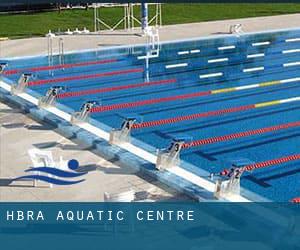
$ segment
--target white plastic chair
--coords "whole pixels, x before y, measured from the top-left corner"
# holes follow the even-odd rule
[[[126,192],[115,194],[110,194],[107,192],[104,193],[104,201],[107,202],[130,202],[134,201],[135,197],[135,192],[132,190]]]
[[[243,33],[242,25],[240,24],[233,24],[235,25],[231,25],[230,28],[230,32],[231,34],[235,34],[240,35],[242,33]]]
[[[55,34],[50,31],[52,30],[49,30],[49,31],[45,36],[49,38],[51,38],[55,37]]]
[[[104,194],[104,201],[107,202],[108,202],[107,205],[109,207],[109,202],[133,202],[135,198],[135,192],[132,190],[121,193],[115,194],[110,194],[106,192]],[[124,210],[130,210],[128,211],[129,217],[129,223],[130,231],[133,232],[134,232],[134,221],[132,212],[131,208],[125,205],[124,206]],[[113,225],[112,224],[114,233],[118,232],[117,231],[117,224],[116,220],[114,220]],[[107,229],[107,223],[104,224],[105,232]],[[118,207],[121,209],[121,206]],[[110,209],[108,208],[107,208],[108,211]]]
[[[34,148],[28,150],[28,153],[32,162],[34,168],[41,167],[56,167],[56,165],[53,159],[52,152],[50,151],[44,151]],[[37,180],[34,180],[33,183],[34,186],[37,186]],[[37,170],[36,174],[38,175],[40,174]],[[50,184],[51,189],[53,185],[54,184]],[[48,176],[51,176],[49,173]]]

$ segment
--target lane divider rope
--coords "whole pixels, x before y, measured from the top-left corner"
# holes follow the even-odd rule
[[[117,109],[133,108],[135,107],[154,104],[179,100],[183,100],[193,98],[212,95],[216,94],[227,93],[231,92],[257,88],[262,87],[270,86],[278,84],[282,84],[291,82],[300,81],[300,77],[296,78],[294,78],[265,82],[261,83],[242,86],[237,87],[225,88],[215,90],[211,90],[180,95],[151,99],[132,102],[107,105],[103,106],[95,107],[90,111],[93,113],[111,111]]]
[[[110,92],[121,90],[136,88],[145,87],[149,86],[167,84],[176,83],[176,79],[167,79],[165,80],[153,81],[127,85],[110,87],[104,88],[91,89],[79,91],[69,92],[62,93],[57,96],[57,98],[61,98],[76,97],[85,95],[89,95],[101,93]]]
[[[248,171],[252,171],[256,169],[265,168],[273,165],[277,165],[292,161],[295,161],[300,159],[300,154],[294,154],[296,155],[292,155],[276,159],[274,159],[262,162],[249,165],[242,167],[243,170]]]
[[[294,198],[290,201],[293,203],[300,203],[300,197],[296,197],[298,198]]]
[[[105,59],[107,60],[89,61],[77,63],[73,63],[61,65],[47,66],[35,67],[31,68],[15,69],[7,70],[2,73],[5,75],[11,75],[24,72],[36,72],[50,70],[62,69],[71,68],[77,67],[94,65],[105,64],[116,62],[119,61],[116,59]]]
[[[220,136],[204,139],[197,140],[182,144],[182,148],[184,149],[192,147],[196,147],[208,144],[218,143],[219,142],[232,140],[244,137],[252,136],[267,133],[273,132],[300,126],[300,121],[295,121],[297,122],[294,122],[267,127],[258,129],[231,134]]]
[[[296,155],[291,155],[275,159],[265,161],[257,163],[251,164],[244,166],[238,168],[241,173],[245,171],[252,171],[258,169],[264,168],[276,165],[279,165],[288,162],[293,161],[300,160],[300,154],[294,154]],[[227,169],[223,169],[219,174],[221,176],[227,176],[229,175],[231,171]],[[292,201],[293,203],[293,200]]]
[[[134,69],[122,70],[107,72],[100,73],[96,74],[82,75],[66,77],[56,78],[52,79],[48,79],[42,80],[32,81],[28,83],[29,86],[33,86],[47,84],[52,83],[63,82],[67,81],[78,80],[87,79],[104,77],[109,76],[119,75],[126,74],[143,72],[143,69],[141,68],[136,68]]]
[[[174,118],[169,118],[138,123],[132,125],[132,129],[140,129],[150,127],[159,126],[174,123],[180,122],[197,119],[207,117],[216,116],[231,113],[238,112],[255,109],[255,108],[259,108],[276,105],[280,104],[293,102],[298,101],[300,101],[300,96],[296,97],[285,99],[259,103],[236,107],[219,110],[205,112],[203,113],[198,113],[189,115],[173,117]]]

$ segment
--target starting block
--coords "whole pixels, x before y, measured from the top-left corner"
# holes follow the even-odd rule
[[[32,74],[30,73],[23,73],[20,77],[17,84],[12,85],[11,92],[12,95],[16,95],[24,92],[24,91],[28,85],[28,83],[30,79],[32,76]]]
[[[240,179],[245,170],[242,167],[255,163],[247,159],[241,158],[231,162],[232,164],[230,169],[228,170],[224,170],[223,173],[226,179],[218,179],[216,182],[214,196],[219,199],[229,197],[233,195],[240,195]]]
[[[172,140],[171,144],[167,149],[163,149],[158,152],[156,164],[156,169],[160,170],[162,169],[166,169],[175,166],[179,166],[180,164],[180,152],[184,143],[186,143],[192,140],[192,137],[188,136],[180,135],[182,136],[177,136]]]
[[[41,108],[45,108],[51,106],[53,106],[55,103],[56,98],[59,93],[60,92],[66,89],[62,86],[53,86],[47,91],[46,95],[40,98],[38,102],[38,106]]]
[[[138,123],[142,122],[142,118],[140,115],[134,114],[130,114],[126,116],[122,124],[120,129],[113,129],[110,133],[109,143],[112,144],[119,144],[123,143],[130,142],[131,129],[132,129],[133,124],[137,122]]]
[[[7,67],[8,63],[2,62],[0,62],[0,74],[2,74],[6,67]]]
[[[83,104],[80,110],[80,112],[76,112],[72,115],[71,119],[71,123],[74,124],[82,123],[84,122],[88,122],[90,113],[93,106],[98,105],[100,105],[101,104],[97,101],[87,101],[87,102]]]

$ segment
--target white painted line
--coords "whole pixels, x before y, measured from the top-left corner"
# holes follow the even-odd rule
[[[263,53],[256,53],[258,54],[253,54],[247,55],[247,58],[254,58],[263,57],[266,55]]]
[[[264,67],[256,67],[254,68],[249,68],[243,69],[243,71],[244,73],[249,72],[259,71],[264,70]]]
[[[157,58],[159,56],[156,54],[154,55],[150,55],[138,56],[137,59],[140,60],[149,58],[149,59],[153,58]]]
[[[238,195],[232,195],[228,197],[226,197],[226,200],[233,202],[253,202],[249,200],[242,196]]]
[[[235,90],[242,90],[254,88],[260,87],[260,84],[251,84],[253,85],[248,85],[237,87],[236,86]]]
[[[296,53],[300,52],[300,49],[293,49],[291,50],[283,50],[282,52],[283,54]]]
[[[207,190],[214,193],[215,187],[214,183],[207,180],[186,170],[180,167],[172,167],[167,169],[170,172],[184,178],[185,179],[199,186],[203,187]]]
[[[236,48],[233,44],[232,46],[228,46],[218,47],[218,50],[222,50],[235,49]]]
[[[36,105],[38,105],[38,99],[26,93],[20,93],[22,94],[18,94],[18,96]],[[0,87],[1,87],[7,91],[11,92],[11,85],[8,84],[2,81],[0,81]]]
[[[181,64],[176,64],[166,65],[165,68],[168,69],[180,67],[184,67],[188,66],[188,63],[179,63]]]
[[[142,158],[152,163],[152,164],[156,164],[157,158],[157,156],[149,152],[144,150],[141,148],[134,145],[130,143],[119,144],[118,146],[132,153],[133,154],[137,155]]]
[[[293,97],[295,98],[283,99],[285,100],[280,100],[280,103],[287,103],[296,101],[300,101],[300,97]]]
[[[10,93],[11,89],[11,86],[8,84],[0,80],[0,87],[1,87],[7,91],[9,91]]]
[[[180,51],[176,54],[181,55],[189,54],[189,51]]]
[[[285,42],[296,42],[300,41],[300,38],[295,38],[291,39],[286,39]]]
[[[71,115],[53,106],[48,107],[44,108],[46,110],[54,114],[67,121],[70,122],[71,118]]]
[[[221,76],[224,74],[221,72],[217,73],[215,73],[209,74],[199,75],[200,78],[205,78],[216,77]]]
[[[92,133],[93,134],[98,136],[99,137],[108,141],[109,139],[109,133],[104,131],[101,129],[94,126],[89,123],[80,123],[76,126],[78,126]]]
[[[300,65],[300,61],[296,62],[286,63],[282,65],[285,67],[296,66]]]
[[[220,58],[218,59],[212,59],[208,60],[208,63],[215,63],[228,61],[228,58]]]
[[[268,41],[264,42],[262,42],[252,43],[252,46],[261,46],[268,45],[271,43]]]
[[[191,54],[196,53],[200,53],[200,49],[196,49],[194,50],[190,50],[190,53],[193,53]]]
[[[20,93],[22,94],[18,94],[18,96],[30,102],[35,105],[38,105],[38,99],[26,93]]]
[[[298,78],[293,78],[281,80],[280,82],[283,83],[287,83],[291,82],[300,81],[300,77],[296,77]]]

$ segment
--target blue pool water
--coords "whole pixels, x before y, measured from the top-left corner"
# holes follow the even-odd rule
[[[47,81],[28,87],[42,96],[52,86],[65,86],[69,92],[125,86],[155,81],[173,79],[173,83],[119,89],[98,93],[58,99],[57,102],[66,106],[70,112],[78,111],[84,102],[96,99],[103,106],[148,100],[249,85],[300,77],[300,30],[290,30],[234,36],[223,36],[204,39],[166,43],[161,45],[159,57],[150,59],[148,68],[144,59],[137,58],[146,54],[147,46],[124,47],[98,51],[78,52],[65,55],[65,65],[83,63],[82,65],[50,70],[35,70],[48,65],[48,57],[37,57],[8,59],[7,71],[18,69],[17,73],[4,75],[11,80],[17,81],[23,71],[33,71],[34,75],[31,82]],[[158,149],[165,148],[170,144],[171,138],[179,134],[190,136],[194,140],[203,139],[293,122],[300,121],[300,100],[287,103],[252,109],[245,111],[207,117],[134,130],[132,134],[134,138],[138,139]],[[286,83],[190,98],[179,98],[175,100],[118,109],[90,114],[92,118],[112,128],[119,128],[125,115],[132,113],[140,115],[144,122],[236,107],[296,97],[300,96],[300,79]],[[218,172],[229,166],[232,159],[245,158],[255,162],[260,162],[300,153],[300,127],[288,129],[262,134],[186,149],[181,152],[181,159],[209,172]],[[243,174],[241,182],[243,187],[268,199],[279,201],[287,201],[300,195],[300,161],[295,161]],[[92,77],[93,74],[115,72],[101,77]],[[113,60],[102,64],[88,64],[88,62]],[[53,65],[58,65],[59,59],[55,56]],[[53,79],[59,79],[54,82],[46,82]],[[209,78],[208,74],[218,74]],[[149,79],[145,79],[148,71]],[[81,76],[92,76],[87,78]]]

